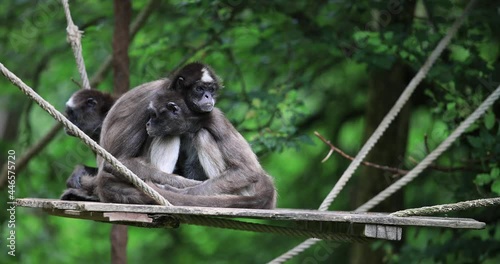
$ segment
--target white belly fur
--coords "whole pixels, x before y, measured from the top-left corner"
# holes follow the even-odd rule
[[[170,137],[166,138],[155,137],[151,144],[150,152],[150,156],[151,164],[156,167],[160,170],[166,173],[173,173],[176,164],[179,156],[180,144],[180,137]]]

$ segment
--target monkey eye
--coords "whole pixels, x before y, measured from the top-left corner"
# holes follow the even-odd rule
[[[172,102],[168,102],[166,106],[166,108],[170,111],[174,113],[176,113],[180,111],[180,109],[176,104]]]
[[[86,105],[89,107],[93,107],[97,105],[97,101],[93,98],[88,98],[86,102]]]
[[[204,89],[200,86],[196,86],[195,89],[196,92],[203,92]]]

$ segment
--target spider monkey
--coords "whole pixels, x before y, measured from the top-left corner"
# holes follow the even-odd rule
[[[103,121],[106,115],[116,100],[111,94],[92,89],[81,89],[74,93],[66,103],[65,115],[74,124],[95,141],[99,141],[100,134]],[[69,188],[62,194],[61,199],[66,200],[89,200],[94,201],[98,198],[91,195],[91,190],[82,189],[82,181],[84,182],[83,186],[88,185],[89,177],[94,177],[97,173],[98,169],[84,165],[77,165],[73,172],[67,180],[66,185]],[[71,136],[75,136],[70,131],[65,129],[66,133]]]
[[[209,66],[199,63],[190,63],[182,68],[173,75],[172,81],[165,79],[149,83],[125,93],[115,104],[109,112],[104,121],[101,133],[100,145],[107,150],[121,161],[139,157],[139,162],[155,167],[160,171],[168,173],[171,177],[155,177],[156,174],[149,174],[135,173],[144,180],[149,180],[161,184],[170,183],[177,187],[183,187],[201,183],[195,179],[186,179],[173,173],[180,149],[180,139],[178,135],[162,138],[150,138],[145,128],[149,118],[148,104],[161,94],[175,101],[181,101],[187,106],[186,114],[196,116],[205,114],[213,110],[217,92],[221,87],[220,80]],[[114,191],[120,186],[128,190],[135,190],[129,182],[120,175],[111,174],[112,168],[98,156],[99,172],[98,170],[96,191],[100,200],[105,202],[144,203],[139,200],[134,200],[132,196],[122,195],[118,201]],[[172,179],[181,178],[185,180],[181,182]],[[201,180],[205,179],[201,173]]]

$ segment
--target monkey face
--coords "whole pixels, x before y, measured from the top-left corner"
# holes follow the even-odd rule
[[[146,125],[146,129],[149,136],[153,137],[176,136],[181,135],[190,131],[192,126],[191,119],[189,115],[189,110],[185,105],[180,102],[178,104],[170,101],[163,105],[159,105],[151,102],[148,108],[150,118]]]
[[[171,87],[174,90],[180,91],[184,98],[185,102],[191,111],[198,113],[207,113],[213,110],[217,93],[220,88],[219,79],[209,67],[200,63],[191,63],[180,69],[178,73],[174,75]]]
[[[210,83],[196,82],[188,91],[188,96],[187,104],[191,106],[189,107],[196,112],[203,113],[210,112],[213,110],[215,103],[215,91],[218,89],[216,83]]]
[[[90,90],[84,89],[73,94],[66,104],[65,114],[68,119],[85,133],[94,139],[98,138],[100,133],[100,129],[105,116],[112,105],[114,101],[110,95],[96,90]],[[74,136],[70,131],[66,130],[67,135]]]

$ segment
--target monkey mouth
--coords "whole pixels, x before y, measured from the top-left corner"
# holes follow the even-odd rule
[[[161,133],[157,133],[159,132],[155,130],[150,128],[151,127],[147,127],[146,129],[148,136],[152,137],[156,137],[161,136]]]
[[[212,103],[207,103],[202,105],[201,106],[201,111],[206,112],[211,112],[213,110],[214,106],[214,104]]]

